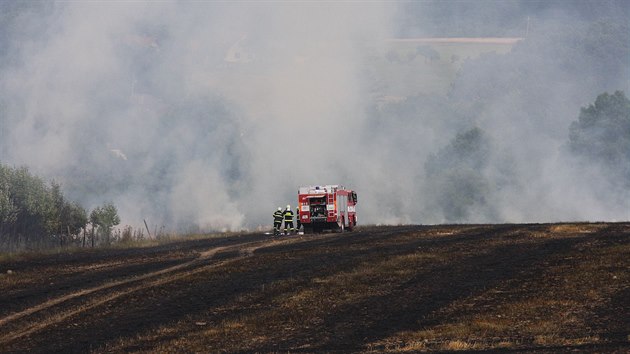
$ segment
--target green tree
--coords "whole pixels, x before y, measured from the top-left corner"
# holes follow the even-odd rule
[[[112,228],[120,223],[120,219],[118,215],[116,207],[111,203],[106,203],[102,206],[97,207],[90,213],[90,221],[97,230],[100,235],[105,238],[105,244],[110,244],[111,230]]]
[[[488,165],[491,146],[491,141],[481,129],[475,127],[457,135],[449,144],[430,157],[425,164],[425,170],[427,178],[427,188],[426,196],[433,200],[429,204],[435,206],[447,222],[461,222],[476,221],[480,217],[487,220],[493,220],[495,213],[488,201],[492,180],[486,176],[485,171]]]
[[[87,212],[79,204],[67,201],[64,197],[59,184],[52,182],[51,184],[49,201],[47,222],[48,232],[52,235],[58,236],[62,245],[65,240],[72,240],[87,224]]]
[[[8,170],[4,166],[0,166],[0,239],[5,239],[5,234],[9,232],[16,221],[17,217],[18,211],[12,200],[10,196],[9,184],[5,177]]]
[[[573,153],[601,163],[614,170],[627,169],[630,164],[630,101],[622,91],[617,91],[613,94],[603,93],[596,98],[595,103],[581,109],[578,120],[571,124],[569,134],[569,147]]]
[[[571,161],[575,162],[576,175],[585,180],[601,200],[619,210],[627,210],[630,197],[630,102],[622,91],[617,91],[613,94],[604,93],[597,96],[594,103],[582,108],[577,120],[572,123],[569,129],[568,150],[575,158]]]
[[[62,224],[66,226],[67,230],[69,230],[70,235],[75,235],[79,234],[81,230],[85,228],[88,222],[88,218],[86,210],[77,203],[72,202],[65,203],[62,211],[61,218]]]
[[[87,225],[87,212],[78,204],[67,201],[62,192],[60,184],[53,182],[49,186],[40,178],[30,173],[26,167],[14,168],[0,164],[0,249],[9,250],[18,250],[24,247],[46,248],[63,242],[78,234]]]
[[[50,204],[49,191],[43,180],[31,174],[26,167],[16,168],[3,167],[0,176],[0,186],[2,190],[0,193],[2,221],[2,243],[5,248],[14,249],[27,245],[42,246],[48,242],[47,219]]]
[[[63,227],[61,219],[61,215],[65,202],[63,195],[61,191],[61,186],[57,183],[53,181],[51,184],[50,190],[48,194],[46,209],[46,213],[48,214],[46,218],[46,226],[48,234],[61,236],[63,233]]]
[[[430,156],[425,166],[428,177],[434,177],[434,175],[443,173],[443,171],[455,168],[465,168],[480,171],[487,163],[490,150],[490,143],[489,139],[483,131],[477,126],[462,133],[457,134],[455,138],[445,147],[438,151],[438,153]]]
[[[12,198],[18,210],[18,216],[15,227],[14,234],[23,240],[24,242],[42,245],[47,241],[48,229],[46,224],[47,210],[49,201],[49,197],[46,185],[42,179],[31,174],[26,167],[22,167],[15,170],[12,176]]]

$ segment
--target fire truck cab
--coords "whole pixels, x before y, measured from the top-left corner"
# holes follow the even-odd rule
[[[342,232],[346,230],[351,231],[357,223],[356,209],[357,197],[356,192],[339,185],[326,185],[322,186],[312,186],[300,187],[298,191],[298,214],[297,216],[303,225],[305,234],[327,230],[339,231]]]

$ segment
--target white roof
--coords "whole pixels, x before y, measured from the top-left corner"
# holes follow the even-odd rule
[[[343,186],[337,185],[316,185],[312,186],[309,186],[299,187],[299,191],[298,189],[299,194],[304,194],[325,193],[330,193],[340,189],[342,190],[345,189]]]

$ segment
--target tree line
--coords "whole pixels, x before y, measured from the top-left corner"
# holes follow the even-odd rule
[[[429,182],[427,197],[432,199],[431,205],[442,212],[447,222],[459,222],[470,219],[472,213],[483,216],[487,219],[492,220],[497,211],[493,205],[487,198],[491,190],[500,190],[515,180],[509,159],[498,164],[506,167],[484,174],[491,165],[490,152],[494,150],[492,138],[479,127],[474,127],[456,135],[448,144],[429,157],[425,164],[425,169]],[[603,180],[598,181],[606,186],[606,190],[618,191],[622,198],[630,188],[630,101],[622,90],[611,94],[606,92],[598,95],[593,103],[581,108],[578,118],[570,126],[567,142],[568,153],[577,160],[576,172],[593,167],[602,171]]]
[[[61,185],[55,182],[47,183],[41,178],[29,172],[27,167],[12,167],[0,164],[0,251],[9,252],[24,250],[72,246],[93,247],[97,245],[107,245],[114,241],[112,237],[112,228],[121,222],[116,207],[111,203],[106,203],[93,209],[90,213],[78,203],[66,199],[61,189]]]

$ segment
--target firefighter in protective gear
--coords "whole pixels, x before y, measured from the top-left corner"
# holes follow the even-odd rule
[[[290,207],[290,205],[286,205],[288,206],[284,212],[284,234],[287,235],[291,232],[295,231],[293,223],[293,213]]]
[[[283,221],[284,214],[281,207],[278,207],[276,211],[273,213],[274,223],[274,235],[279,235],[281,230],[282,221]]]
[[[296,207],[296,215],[295,213],[296,219],[296,232],[300,232],[299,231],[301,227],[300,212],[300,208],[298,207],[300,206]]]

